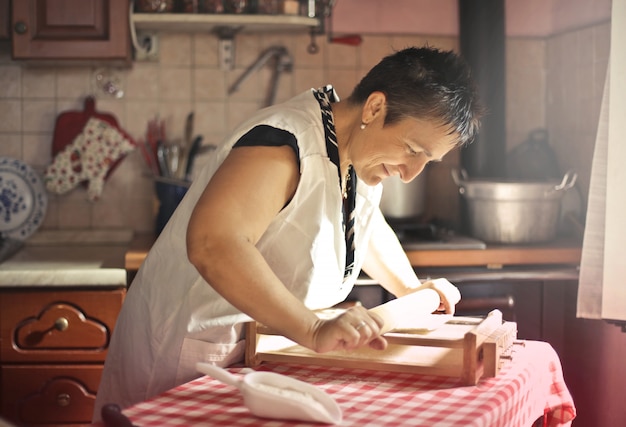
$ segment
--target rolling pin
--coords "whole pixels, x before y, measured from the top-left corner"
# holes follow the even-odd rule
[[[401,324],[402,320],[416,316],[421,316],[433,313],[439,307],[440,301],[440,297],[436,290],[426,288],[401,297],[372,308],[367,311],[377,314],[384,320],[384,324],[381,329],[381,334],[384,334],[394,329]]]

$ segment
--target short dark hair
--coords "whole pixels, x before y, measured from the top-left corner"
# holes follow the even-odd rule
[[[450,126],[451,132],[458,134],[457,145],[463,145],[472,141],[478,132],[483,109],[478,99],[477,91],[471,76],[470,68],[461,57],[451,51],[443,51],[430,47],[411,47],[396,52],[384,58],[366,74],[347,99],[350,104],[363,105],[371,93],[378,91],[385,93],[387,113],[384,121],[385,125],[395,123],[405,118],[424,118],[441,120],[443,125]]]

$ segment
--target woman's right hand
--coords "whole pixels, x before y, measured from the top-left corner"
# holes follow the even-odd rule
[[[363,306],[356,306],[348,309],[343,313],[336,317],[331,319],[319,319],[314,326],[313,350],[319,353],[340,350],[353,350],[366,345],[377,350],[384,350],[387,346],[387,341],[380,333],[384,322],[380,316],[369,312]]]

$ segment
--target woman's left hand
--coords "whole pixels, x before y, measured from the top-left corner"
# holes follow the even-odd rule
[[[457,287],[444,278],[439,278],[437,279],[433,279],[422,283],[422,285],[417,289],[422,289],[429,288],[434,290],[439,294],[441,302],[437,311],[441,311],[447,314],[455,314],[455,305],[460,301],[461,297],[460,293]]]

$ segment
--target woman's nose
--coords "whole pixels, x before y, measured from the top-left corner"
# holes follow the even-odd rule
[[[403,182],[407,183],[411,181],[421,173],[424,169],[428,161],[417,160],[407,164],[407,166],[400,169],[401,172],[400,177]]]

